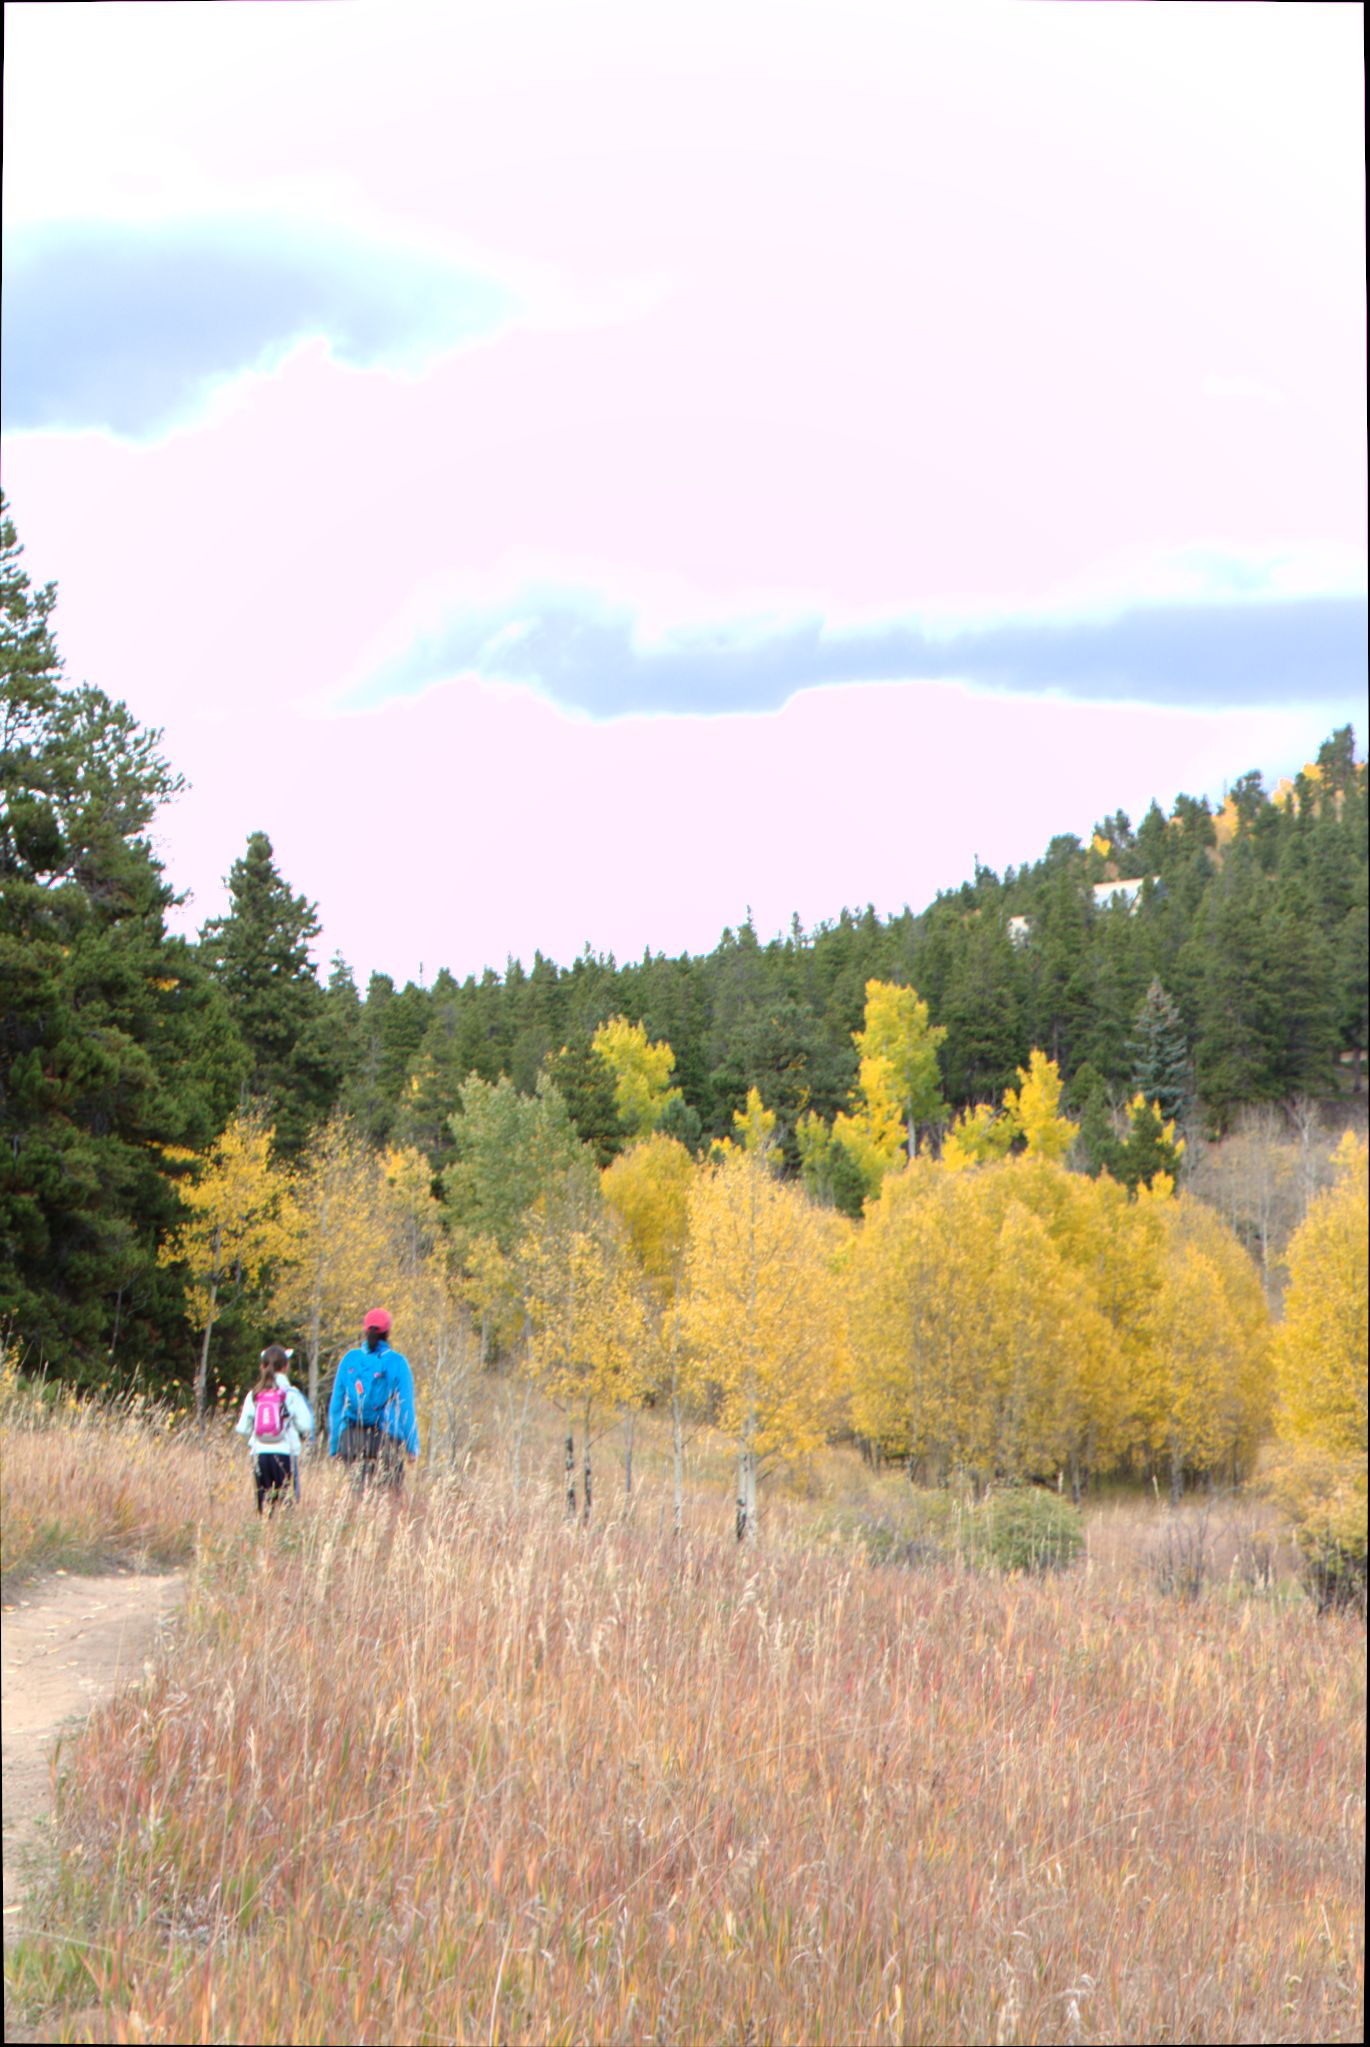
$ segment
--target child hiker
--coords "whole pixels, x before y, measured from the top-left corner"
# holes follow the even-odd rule
[[[420,1446],[414,1403],[413,1377],[407,1358],[390,1346],[391,1315],[382,1308],[373,1308],[363,1319],[363,1345],[349,1350],[339,1363],[329,1406],[329,1454],[354,1467],[353,1478],[360,1488],[378,1475],[384,1483],[398,1488],[402,1483],[406,1458],[417,1458]]]
[[[303,1393],[290,1382],[287,1369],[291,1353],[274,1343],[261,1352],[261,1368],[256,1386],[246,1395],[236,1432],[248,1439],[253,1454],[257,1512],[269,1501],[268,1512],[273,1512],[287,1485],[293,1485],[294,1497],[298,1499],[298,1463],[302,1439],[314,1434],[314,1418]]]

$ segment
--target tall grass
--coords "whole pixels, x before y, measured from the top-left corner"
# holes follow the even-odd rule
[[[245,1450],[235,1440],[194,1430],[161,1404],[132,1396],[111,1403],[79,1398],[57,1387],[47,1397],[17,1378],[10,1361],[0,1361],[0,1564],[6,1595],[44,1569],[93,1570],[111,1566],[164,1567],[189,1561],[200,1531],[238,1526],[250,1491]]]
[[[563,1523],[551,1492],[439,1488],[401,1502],[355,1502],[325,1474],[314,1512],[205,1549],[181,1639],[145,1688],[102,1710],[72,1754],[63,1805],[67,1898],[113,2038],[193,2041],[937,2041],[1358,2039],[1361,2022],[1365,1635],[1359,1622],[1269,1600],[1183,1604],[1116,1577],[989,1578],[958,1569],[878,1569],[792,1539],[779,1516],[759,1553],[698,1533],[676,1543],[648,1513],[585,1530]]]

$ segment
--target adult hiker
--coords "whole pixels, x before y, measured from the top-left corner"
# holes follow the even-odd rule
[[[314,1435],[314,1417],[304,1394],[292,1384],[287,1372],[291,1354],[277,1343],[262,1350],[258,1383],[245,1397],[236,1432],[248,1439],[253,1456],[257,1511],[273,1512],[287,1485],[294,1484],[294,1496],[298,1500],[298,1463],[302,1440]]]
[[[384,1308],[372,1308],[363,1319],[363,1344],[348,1351],[339,1363],[329,1407],[329,1454],[354,1467],[354,1479],[362,1487],[375,1477],[395,1487],[402,1483],[406,1457],[416,1459],[420,1448],[411,1369],[406,1358],[389,1344],[392,1318]]]

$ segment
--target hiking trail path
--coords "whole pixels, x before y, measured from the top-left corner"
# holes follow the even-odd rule
[[[71,1735],[94,1708],[126,1684],[142,1677],[158,1635],[184,1599],[185,1573],[80,1575],[59,1572],[30,1582],[8,1598],[0,1618],[0,1662],[3,1668],[3,1921],[5,1946],[30,1929],[29,1894],[40,1886],[53,1853],[48,1823],[52,1808],[51,1757],[58,1735]],[[7,2024],[7,2041],[43,2037]]]

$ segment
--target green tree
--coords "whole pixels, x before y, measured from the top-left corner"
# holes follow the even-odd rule
[[[510,1262],[533,1207],[584,1154],[562,1097],[543,1075],[534,1096],[521,1095],[506,1076],[491,1084],[472,1073],[460,1091],[461,1109],[451,1120],[455,1157],[442,1176],[444,1218],[452,1236],[454,1253],[467,1277],[468,1297],[480,1315],[482,1357],[488,1357],[499,1301],[508,1298],[513,1278]]]
[[[1222,869],[1209,887],[1186,948],[1185,968],[1198,989],[1198,1025],[1194,1052],[1198,1091],[1217,1122],[1224,1122],[1238,1103],[1274,1098],[1280,1094],[1279,1053],[1282,1029],[1269,923],[1271,882],[1262,874],[1250,845],[1240,839],[1230,847]]]
[[[983,910],[962,926],[938,1012],[948,1033],[941,1058],[949,1096],[962,1105],[999,1095],[1011,1079],[1025,1048],[1020,1020],[1019,965],[1001,913]]]
[[[233,864],[228,880],[230,907],[225,916],[207,921],[201,935],[201,948],[225,994],[252,1061],[247,1087],[274,1122],[279,1154],[293,1157],[303,1146],[312,1127],[328,1115],[342,1078],[331,1059],[324,996],[310,963],[309,948],[320,929],[314,906],[291,892],[275,867],[271,841],[264,831],[250,834],[245,855]]]
[[[157,1264],[158,1243],[177,1215],[176,1168],[167,1147],[201,1148],[221,1129],[240,1086],[245,1057],[224,1005],[186,943],[166,933],[165,916],[174,899],[146,836],[156,812],[182,785],[160,754],[160,735],[140,728],[125,707],[92,686],[66,687],[51,624],[56,588],[31,589],[8,508],[0,499],[0,972],[5,995],[0,1015],[0,1319],[20,1340],[26,1357],[88,1381],[136,1364],[160,1379],[185,1371],[187,1341],[181,1292]]]
[[[1135,1020],[1129,1046],[1131,1091],[1158,1105],[1163,1120],[1185,1121],[1193,1102],[1192,1067],[1187,1039],[1179,1012],[1158,978],[1154,978]]]
[[[1128,1131],[1123,1140],[1114,1147],[1108,1168],[1130,1191],[1153,1182],[1158,1174],[1164,1174],[1172,1183],[1178,1179],[1185,1146],[1185,1138],[1176,1136],[1174,1118],[1167,1120],[1159,1104],[1138,1092],[1128,1106]]]
[[[589,1042],[583,1041],[565,1046],[545,1062],[546,1073],[566,1105],[573,1126],[581,1142],[588,1146],[597,1165],[604,1168],[622,1150],[625,1139],[624,1125],[618,1105],[615,1073],[608,1063]]]

